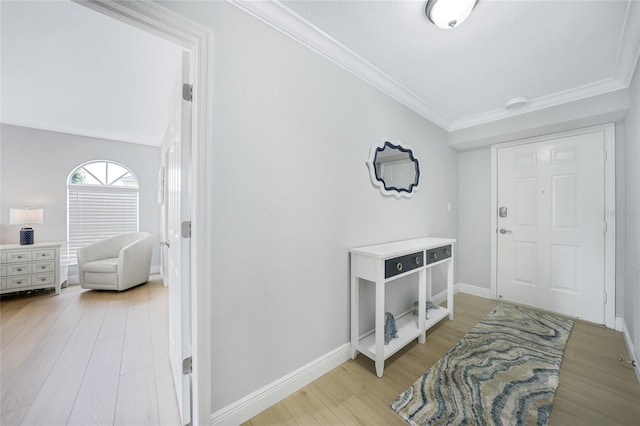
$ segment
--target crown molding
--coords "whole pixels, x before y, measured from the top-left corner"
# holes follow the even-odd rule
[[[505,108],[498,109],[474,116],[452,122],[448,129],[451,132],[505,119],[576,101],[608,93],[627,88],[628,86],[617,80],[611,78],[593,83],[531,100],[524,107],[513,110],[508,110]]]
[[[240,9],[323,56],[385,93],[447,131],[451,122],[412,92],[353,51],[278,1],[248,1],[228,0],[229,3]]]
[[[338,41],[278,1],[256,1],[226,0],[231,4],[305,46],[325,57],[398,101],[422,116],[449,132],[468,128],[544,109],[627,88],[630,83],[640,56],[640,2],[629,0],[624,26],[620,38],[614,70],[612,77],[596,82],[531,100],[525,107],[515,110],[509,110],[502,108],[462,119],[451,121],[410,90]]]

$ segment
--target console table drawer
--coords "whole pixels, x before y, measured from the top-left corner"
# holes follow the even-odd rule
[[[424,252],[418,252],[390,259],[385,261],[385,278],[389,278],[420,267],[424,265]]]
[[[7,266],[6,269],[6,275],[9,276],[13,276],[26,275],[31,273],[32,269],[32,265],[28,263],[24,264],[12,264]]]
[[[6,261],[8,262],[6,263],[14,263],[27,262],[31,261],[31,252],[29,251],[17,251],[13,252],[10,252],[6,253],[7,257]]]
[[[427,251],[427,256],[426,263],[429,264],[437,262],[451,257],[451,245],[446,245],[448,246],[444,246],[428,250]]]

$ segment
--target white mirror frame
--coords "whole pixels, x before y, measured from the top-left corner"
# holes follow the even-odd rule
[[[382,194],[386,196],[393,196],[399,199],[402,197],[411,198],[419,186],[420,176],[419,162],[415,157],[413,149],[409,146],[405,144],[401,144],[400,140],[395,140],[388,138],[381,138],[379,143],[371,146],[369,156],[366,162],[367,167],[368,167],[371,180],[374,186],[378,187]],[[384,149],[388,145],[405,152],[409,152],[410,157],[413,162],[415,162],[417,171],[417,183],[410,186],[408,190],[398,190],[396,189],[390,190],[386,188],[384,182],[376,176],[376,169],[374,164],[377,152]]]

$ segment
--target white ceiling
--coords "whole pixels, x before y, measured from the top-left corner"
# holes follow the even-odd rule
[[[624,0],[508,1],[480,0],[467,21],[452,30],[442,30],[432,25],[424,15],[425,1],[310,1],[248,2],[237,5],[348,68],[447,130],[455,130],[628,87],[640,50],[640,2]],[[519,110],[505,110],[504,105],[508,99],[524,96],[530,99],[529,105]]]
[[[341,65],[450,132],[628,87],[640,50],[640,0],[566,0],[562,1],[480,0],[468,20],[453,30],[442,30],[429,23],[424,14],[425,1],[340,1],[231,2]],[[82,6],[66,1],[0,1],[2,62],[1,122],[11,124],[156,146],[160,144],[168,121],[170,98],[180,70],[181,47]],[[531,99],[529,105],[513,111],[503,108],[508,99],[522,96]]]
[[[169,118],[170,99],[180,76],[182,49],[176,45],[78,4],[66,1],[0,1],[1,19],[1,119],[3,123],[128,142],[159,146],[162,142]]]

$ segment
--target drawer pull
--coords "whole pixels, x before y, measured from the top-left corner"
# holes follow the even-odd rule
[[[46,257],[47,255],[44,253],[43,252],[40,256],[42,257]]]
[[[16,270],[17,272],[21,272],[22,270],[22,268],[17,268]]]
[[[396,269],[399,271],[402,271],[403,270],[403,266],[401,262],[398,262],[396,265]]]
[[[22,281],[16,281],[16,284],[22,284]]]
[[[415,263],[418,265],[420,265],[421,261],[421,258],[420,257],[416,257],[415,259]]]
[[[44,282],[44,281],[48,280],[45,278],[41,278],[40,281]]]
[[[20,259],[24,256],[21,255],[16,256],[17,259]]]
[[[437,261],[438,257],[437,252],[433,252],[433,256],[435,260],[436,259]]]
[[[42,270],[46,269],[46,266],[40,266],[40,269],[44,269]]]

